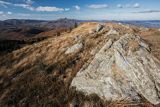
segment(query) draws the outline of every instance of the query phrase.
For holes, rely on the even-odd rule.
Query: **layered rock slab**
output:
[[[87,94],[90,94],[95,93],[100,96],[103,100],[114,100],[112,101],[119,100],[127,99],[134,100],[139,100],[140,98],[139,94],[140,95],[144,96],[147,100],[154,104],[158,104],[160,101],[159,93],[160,91],[160,63],[155,57],[150,54],[150,49],[147,43],[146,43],[138,36],[130,34],[126,34],[118,39],[119,40],[114,41],[110,39],[108,41],[100,50],[95,56],[94,58],[87,68],[83,69],[81,69],[73,80],[71,84],[71,86],[75,86],[78,91],[81,91]]]

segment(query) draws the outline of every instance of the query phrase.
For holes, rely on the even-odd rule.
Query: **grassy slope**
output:
[[[70,106],[74,103],[80,105],[84,105],[88,106],[95,105],[95,107],[108,105],[118,107],[118,106],[131,105],[135,106],[138,105],[144,105],[149,107],[153,106],[144,100],[143,103],[128,103],[127,101],[115,102],[105,102],[101,100],[98,96],[94,94],[86,97],[83,93],[77,92],[73,89],[70,90],[69,87],[72,79],[81,68],[88,64],[94,55],[91,54],[91,51],[95,49],[99,50],[101,47],[108,39],[104,39],[103,34],[107,33],[107,30],[99,34],[98,38],[92,38],[88,33],[92,28],[96,28],[97,23],[86,23],[81,25],[70,33],[66,33],[62,35],[55,38],[50,38],[41,42],[22,48],[0,58],[0,106],[10,106],[14,105],[23,107],[24,106],[48,106],[61,107]],[[148,42],[153,43],[154,39],[156,42],[155,47],[159,47],[158,42],[160,39],[158,36],[160,33],[159,31],[157,35],[157,40],[148,35],[148,37],[143,33],[145,32],[140,32],[137,27],[132,27],[135,29],[129,29],[127,30],[121,26],[116,24],[107,24],[107,26],[113,26],[123,34],[126,32],[136,32],[142,34],[143,36]],[[67,55],[64,54],[66,47],[71,46],[77,42],[73,40],[78,34],[83,38],[84,42],[84,46],[83,50],[78,53]],[[160,51],[158,49],[155,53],[153,49],[153,54],[157,55],[155,54]],[[148,39],[150,37],[153,39]]]

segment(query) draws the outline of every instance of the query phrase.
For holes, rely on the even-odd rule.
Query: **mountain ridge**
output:
[[[153,29],[121,24],[119,23],[107,23],[87,22],[81,24],[70,32],[67,32],[59,36],[46,39],[40,42],[29,45],[19,49],[0,57],[0,96],[0,106],[44,106],[73,107],[73,106],[88,107],[93,105],[97,107],[102,107],[111,106],[109,107],[124,106],[155,106],[152,104],[158,105],[158,103],[147,99],[151,98],[144,96],[139,95],[140,100],[136,101],[134,100],[126,99],[123,101],[118,101],[106,100],[98,95],[96,91],[90,95],[86,95],[83,91],[78,90],[73,87],[71,87],[72,81],[73,79],[73,83],[77,77],[76,77],[81,70],[85,70],[87,68],[91,65],[96,66],[91,63],[96,56],[101,59],[105,61],[105,57],[101,56],[97,56],[96,54],[101,53],[101,49],[107,52],[105,53],[111,53],[102,47],[107,47],[112,48],[112,44],[117,41],[122,40],[116,43],[128,43],[123,45],[124,51],[118,46],[120,45],[116,45],[119,51],[124,57],[128,57],[128,54],[124,54],[123,52],[131,53],[132,58],[134,58],[133,53],[143,49],[147,43],[148,44],[145,49],[150,50],[149,55],[152,54],[158,60],[160,60],[159,52],[160,52],[159,42],[160,38],[159,36],[160,32],[158,29]],[[143,39],[141,44],[134,42],[129,43],[124,40],[119,38],[125,37],[126,33],[127,34],[139,35]],[[108,69],[100,65],[100,71],[102,70],[107,73]],[[97,64],[101,64],[101,60],[97,59],[98,60]],[[110,63],[104,61],[104,66]],[[120,70],[125,71],[125,70],[118,68],[116,69]],[[152,79],[154,81],[158,82],[156,79]],[[138,58],[142,58],[141,54]],[[83,81],[83,83],[87,83],[87,81]],[[109,43],[109,46],[104,44]],[[118,76],[118,72],[113,72],[116,73]],[[148,72],[151,70],[145,70]],[[149,44],[149,49],[147,47]],[[112,55],[114,55],[111,50]],[[128,51],[132,50],[133,52]],[[110,55],[106,55],[109,57]],[[119,63],[116,65],[120,65]],[[142,66],[142,68],[146,66]],[[93,74],[95,73],[91,71]],[[144,78],[148,78],[147,76]]]

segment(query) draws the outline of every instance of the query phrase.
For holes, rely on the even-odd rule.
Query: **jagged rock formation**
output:
[[[132,100],[139,100],[140,97],[139,94],[142,95],[153,104],[157,104],[160,103],[160,98],[159,94],[160,90],[160,63],[155,57],[150,54],[150,49],[148,45],[138,36],[131,34],[127,34],[114,41],[110,39],[101,49],[95,56],[94,58],[86,69],[81,69],[73,80],[71,84],[71,86],[75,86],[77,90],[89,94],[95,93],[99,95],[102,99],[107,100],[121,100],[126,98],[130,98]],[[113,34],[115,34],[114,31]]]

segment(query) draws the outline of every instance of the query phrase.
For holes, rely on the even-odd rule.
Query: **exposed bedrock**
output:
[[[156,104],[160,103],[160,96],[159,98],[160,92],[160,64],[159,60],[154,57],[150,52],[150,50],[149,45],[142,40],[139,36],[131,34],[127,34],[123,36],[122,36],[117,40],[115,40],[109,39],[96,55],[87,68],[83,69],[81,69],[73,80],[71,84],[71,86],[75,86],[77,91],[81,91],[89,95],[90,94],[95,93],[99,96],[104,100],[113,100],[113,101],[125,99],[136,100],[140,100],[140,95],[144,96],[147,100],[154,104]]]

